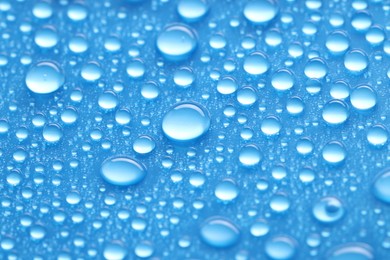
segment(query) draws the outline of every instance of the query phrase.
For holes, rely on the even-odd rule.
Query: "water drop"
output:
[[[358,11],[352,16],[351,23],[352,27],[357,31],[366,31],[372,24],[372,19],[370,14],[365,11]]]
[[[261,123],[261,130],[264,135],[269,136],[273,136],[278,135],[282,127],[282,125],[277,117],[273,116],[269,116],[265,118],[264,118],[262,122]]]
[[[259,51],[252,53],[245,58],[243,67],[246,72],[252,75],[261,75],[265,73],[269,70],[270,66],[270,64],[267,57],[264,53],[263,53]]]
[[[56,31],[53,27],[49,26],[46,26],[36,31],[34,39],[34,41],[39,47],[44,48],[51,48],[58,44],[59,39]]]
[[[254,104],[257,100],[257,94],[255,90],[251,87],[250,86],[246,86],[241,88],[237,91],[237,100],[241,106],[250,106]]]
[[[278,91],[286,91],[290,89],[294,86],[295,80],[293,75],[291,71],[287,69],[278,69],[273,75],[271,81],[271,85]]]
[[[269,204],[271,209],[275,212],[280,213],[286,212],[290,207],[291,203],[287,196],[283,194],[275,194],[271,199]]]
[[[341,219],[344,215],[345,210],[343,205],[339,199],[335,197],[324,197],[314,204],[312,211],[313,214],[315,218],[319,221],[323,223],[332,223],[337,221]]]
[[[291,259],[295,255],[297,248],[297,242],[292,238],[288,236],[283,235],[280,235],[269,238],[266,242],[265,245],[265,252],[269,258],[276,260],[280,260]]]
[[[174,141],[183,142],[192,141],[200,137],[206,133],[209,129],[210,125],[210,118],[208,110],[199,104],[191,102],[187,102],[183,103],[180,103],[174,106],[167,112],[163,118],[162,123],[162,129],[165,135],[170,139]]]
[[[330,125],[338,125],[342,124],[348,119],[349,115],[349,110],[347,104],[340,100],[332,100],[326,104],[325,105],[322,111],[322,117],[324,121]]]
[[[258,165],[261,160],[262,157],[260,152],[257,146],[252,144],[250,144],[243,147],[242,147],[239,153],[239,161],[243,166],[248,167],[252,167]]]
[[[276,3],[272,0],[254,0],[256,1],[251,1],[246,4],[244,8],[243,13],[246,19],[248,19],[251,23],[261,25],[267,24],[268,23],[274,19],[278,13],[279,9]]]
[[[208,7],[206,1],[207,0],[180,0],[177,5],[177,11],[180,16],[185,20],[189,22],[194,22],[199,20],[207,13]]]
[[[28,89],[37,94],[48,94],[54,92],[60,88],[64,84],[65,78],[63,74],[58,65],[53,62],[49,61],[44,61],[36,64],[31,67],[27,73],[25,80],[26,86],[27,84]]]
[[[342,80],[337,80],[339,81],[336,81],[331,85],[330,94],[334,99],[345,99],[349,97],[350,93],[350,88],[349,84]]]
[[[114,92],[110,91],[106,91],[102,93],[101,93],[98,98],[98,103],[99,107],[107,111],[112,110],[116,108],[118,104],[118,100],[117,96]]]
[[[375,147],[381,147],[385,145],[388,142],[389,134],[386,128],[382,125],[375,125],[368,129],[366,138],[369,143],[370,144]]]
[[[56,124],[47,124],[43,129],[42,135],[45,140],[50,143],[55,143],[61,140],[63,136],[63,132],[60,126]]]
[[[156,145],[154,141],[151,137],[147,136],[140,136],[134,141],[133,145],[133,149],[136,153],[141,154],[148,154],[152,152],[155,148]]]
[[[88,15],[88,11],[85,5],[75,2],[77,3],[70,4],[67,11],[67,15],[71,20],[76,22],[80,21],[85,20]]]
[[[350,46],[350,42],[349,38],[347,34],[341,31],[337,31],[332,33],[327,37],[325,45],[330,52],[337,55],[340,54],[344,53],[349,47]]]
[[[120,260],[124,259],[127,255],[128,252],[127,251],[125,247],[120,243],[116,241],[109,243],[104,247],[103,254],[104,258],[108,260]]]
[[[143,77],[145,73],[145,66],[143,62],[143,61],[137,59],[130,62],[127,66],[126,71],[129,77],[135,79],[137,79]]]
[[[166,59],[173,61],[181,61],[187,59],[195,49],[197,45],[197,38],[193,30],[187,26],[182,24],[173,24],[165,28],[160,34],[157,39],[157,48]]]
[[[337,246],[331,249],[326,259],[329,260],[371,260],[375,259],[374,256],[372,248],[368,245],[363,243],[348,243]]]
[[[353,107],[359,111],[366,111],[371,109],[376,106],[377,100],[377,96],[373,89],[370,86],[366,85],[362,85],[358,86],[354,89],[353,90],[350,97],[350,101]]]
[[[186,67],[182,67],[175,71],[173,78],[175,84],[180,87],[185,88],[186,88],[190,87],[193,83],[195,79],[194,73],[193,72],[190,68]]]
[[[141,95],[147,100],[153,100],[157,98],[160,94],[160,90],[157,84],[153,81],[149,81],[142,85],[141,90]]]
[[[324,146],[322,152],[322,156],[325,161],[330,164],[335,165],[342,163],[345,159],[347,155],[347,153],[343,144],[337,141],[331,141]]]
[[[378,174],[378,175],[375,179],[373,184],[372,191],[375,197],[380,200],[386,203],[390,203],[390,170],[388,169],[387,169],[382,172]]]
[[[143,241],[139,243],[135,246],[134,252],[137,257],[142,258],[148,258],[152,256],[154,252],[154,248],[152,244],[148,241]]]
[[[346,69],[352,73],[357,74],[362,73],[368,66],[368,58],[366,54],[362,50],[354,49],[345,54],[344,59],[344,65]]]
[[[257,237],[261,237],[266,235],[269,233],[270,227],[268,223],[264,220],[258,220],[252,224],[250,228],[250,232],[252,236]]]
[[[239,190],[235,183],[231,180],[230,179],[226,179],[219,183],[217,185],[214,192],[215,196],[219,199],[224,202],[229,202],[234,200],[238,196],[239,192]]]
[[[103,72],[100,66],[97,62],[89,62],[81,68],[81,75],[83,79],[87,81],[92,82],[96,81],[100,79],[103,73]]]
[[[220,78],[217,84],[217,91],[221,94],[226,95],[233,94],[238,89],[238,85],[236,81],[233,77],[229,76],[225,76],[221,78]]]
[[[146,170],[143,165],[131,158],[126,156],[115,156],[110,158],[109,158],[104,161],[101,166],[101,174],[104,180],[111,184],[121,186],[125,186],[138,184],[140,182],[145,178],[146,174]]]
[[[226,219],[221,217],[213,217],[206,220],[200,229],[200,235],[203,241],[207,244],[213,247],[218,248],[226,248],[234,245],[238,242],[240,235],[240,230],[233,223]]]
[[[304,70],[304,74],[309,78],[316,79],[320,79],[324,78],[327,74],[328,72],[328,68],[325,62],[320,58],[313,58],[306,63]]]
[[[53,13],[53,10],[49,2],[41,1],[36,3],[35,3],[33,7],[32,12],[35,17],[39,19],[46,19],[51,17]]]

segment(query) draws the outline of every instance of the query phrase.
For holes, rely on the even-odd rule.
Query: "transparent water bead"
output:
[[[116,108],[119,102],[116,94],[112,91],[105,91],[99,95],[98,102],[99,107],[105,110],[112,110]]]
[[[344,53],[350,46],[350,40],[348,36],[345,32],[339,31],[337,31],[332,33],[327,37],[325,45],[330,52],[337,55]]]
[[[156,145],[155,141],[149,136],[143,135],[145,136],[140,136],[134,141],[133,145],[133,149],[136,153],[141,154],[148,154],[152,152],[155,149]]]
[[[244,8],[243,13],[245,17],[249,21],[254,24],[260,25],[264,25],[268,23],[274,19],[278,13],[279,11],[278,5],[272,0],[255,0],[247,3]]]
[[[50,3],[44,1],[40,1],[36,3],[35,3],[33,7],[32,12],[35,17],[39,19],[46,19],[51,17],[53,13],[53,9]]]
[[[348,119],[349,115],[349,110],[347,104],[340,100],[333,100],[325,104],[325,105],[322,111],[322,117],[326,123],[327,122],[330,125],[338,125],[342,124]]]
[[[184,88],[187,88],[191,86],[195,80],[195,76],[191,68],[186,67],[182,67],[175,71],[173,78],[174,82],[177,86]]]
[[[349,84],[342,80],[337,80],[331,85],[330,94],[334,99],[345,99],[349,97],[350,93],[350,88]]]
[[[378,174],[378,175],[375,179],[372,188],[372,192],[376,198],[386,203],[390,203],[390,171],[389,169],[385,169],[385,170]]]
[[[352,26],[356,31],[363,32],[370,28],[372,24],[372,18],[370,14],[368,12],[364,11],[358,11],[352,16],[351,23]]]
[[[131,158],[127,156],[115,156],[105,160],[102,164],[100,173],[104,180],[113,185],[121,186],[125,186],[134,185],[139,183],[145,178],[146,174],[146,170],[142,164]]]
[[[292,72],[290,70],[286,69],[278,69],[273,75],[271,81],[271,85],[278,91],[286,91],[290,89],[294,86],[295,83],[295,79]]]
[[[81,70],[81,75],[83,79],[90,82],[94,82],[100,79],[103,73],[101,66],[96,62],[89,62],[83,66]]]
[[[202,225],[200,229],[200,234],[201,238],[204,242],[210,246],[217,248],[226,248],[235,245],[239,241],[240,235],[240,231],[237,226],[227,219],[220,217],[213,217],[206,220]]]
[[[56,124],[47,124],[43,129],[42,135],[43,135],[44,140],[50,143],[55,143],[61,140],[63,136],[63,132],[60,126]]]
[[[235,182],[229,179],[226,179],[219,183],[218,183],[215,189],[214,194],[217,198],[224,202],[228,202],[232,201],[237,197],[239,193],[239,189],[235,183]]]
[[[197,38],[195,32],[189,27],[183,24],[172,24],[163,29],[163,30],[159,35],[156,42],[157,48],[163,56],[167,59],[171,61],[181,61],[187,59],[194,51],[197,45]]]
[[[134,253],[137,257],[142,258],[148,258],[152,256],[154,252],[154,247],[151,242],[147,241],[142,241],[136,245],[134,249]]]
[[[355,49],[353,49],[345,54],[344,59],[344,65],[346,69],[352,73],[357,74],[361,73],[367,69],[369,61],[367,56],[365,52],[361,50]]]
[[[270,227],[268,223],[264,220],[257,220],[256,222],[251,225],[250,230],[251,235],[255,237],[261,237],[266,235],[269,233]]]
[[[109,243],[104,247],[103,254],[104,258],[108,260],[120,260],[124,259],[127,256],[128,252],[126,248],[118,241],[114,241],[114,242]]]
[[[382,125],[375,125],[373,126],[367,130],[367,135],[366,137],[369,144],[375,147],[383,147],[388,142],[389,136],[388,130]]]
[[[326,259],[329,260],[371,260],[375,259],[374,255],[373,250],[368,244],[362,243],[348,243],[337,246],[330,250]]]
[[[279,134],[282,127],[282,125],[279,119],[275,116],[267,116],[266,119],[265,117],[261,123],[261,128],[260,128],[263,134],[267,136],[274,136]]]
[[[312,58],[314,59],[310,59],[306,64],[304,69],[304,73],[308,78],[315,79],[320,79],[324,78],[327,74],[328,72],[328,68],[324,60],[320,58]]]
[[[210,118],[208,110],[199,104],[192,102],[185,102],[174,105],[164,116],[162,122],[162,129],[164,134],[170,139],[174,141],[180,142],[184,142],[193,141],[205,134],[209,130],[210,124]]]
[[[59,89],[64,84],[65,78],[63,73],[59,66],[55,63],[51,61],[42,61],[32,66],[27,73],[25,80],[26,85],[29,90],[37,94],[47,94],[52,93]]]
[[[353,90],[350,96],[350,101],[353,107],[359,111],[366,111],[371,109],[375,107],[377,102],[377,96],[375,92],[370,86],[366,85],[362,85],[358,86],[354,89]]]
[[[241,148],[240,152],[239,153],[239,161],[243,166],[248,167],[252,167],[258,165],[262,158],[261,154],[258,147],[256,145],[252,144],[248,144]]]
[[[282,213],[287,211],[290,207],[291,203],[289,199],[286,195],[282,194],[275,194],[271,199],[269,205],[272,210],[277,213]]]
[[[259,51],[256,51],[247,56],[244,61],[243,67],[245,71],[249,74],[254,75],[261,75],[265,73],[269,70],[270,66],[267,56],[263,53]]]
[[[332,165],[336,165],[342,163],[345,159],[347,155],[347,153],[343,144],[337,141],[331,141],[325,145],[322,151],[322,156],[324,160],[328,163]]]
[[[297,242],[292,238],[288,236],[284,235],[278,235],[272,237],[268,239],[267,240],[265,244],[265,252],[268,257],[275,260],[279,260],[292,259],[296,253],[297,247]]]
[[[39,47],[44,48],[51,48],[57,45],[58,41],[59,41],[59,37],[55,29],[56,28],[54,28],[50,26],[46,26],[36,31],[34,39],[34,41]]]
[[[217,90],[220,94],[227,95],[233,94],[238,89],[238,85],[235,79],[236,78],[234,78],[230,76],[225,76],[221,78],[220,78],[217,84]]]
[[[180,0],[177,5],[177,11],[180,16],[185,20],[189,22],[194,22],[199,20],[206,14],[208,10],[208,6],[206,0]]]
[[[339,199],[335,197],[324,197],[314,204],[312,211],[313,214],[315,218],[319,221],[323,223],[332,223],[337,221],[343,217],[344,216],[345,210],[343,205]]]

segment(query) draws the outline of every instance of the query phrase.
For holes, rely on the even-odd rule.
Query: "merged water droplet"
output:
[[[109,158],[104,161],[101,166],[101,175],[105,181],[111,184],[119,186],[125,186],[134,185],[139,183],[145,178],[146,174],[146,170],[144,166],[135,160],[127,156],[115,156],[110,158]]]
[[[166,27],[160,34],[157,39],[157,48],[166,59],[173,61],[179,61],[187,59],[194,51],[197,45],[197,38],[194,31],[189,27],[183,24],[173,24]]]
[[[240,230],[230,221],[224,218],[220,217],[213,217],[206,220],[202,225],[200,229],[200,235],[203,241],[207,244],[213,247],[218,248],[224,248],[229,247],[235,245],[239,241],[240,235]]]
[[[186,102],[184,103],[180,103],[172,107],[164,116],[162,122],[162,129],[165,135],[170,139],[174,141],[180,142],[184,142],[193,141],[202,136],[209,130],[210,124],[210,118],[208,110],[199,104],[192,102]]]
[[[345,210],[343,205],[339,199],[335,197],[324,197],[314,204],[312,211],[313,214],[315,218],[319,221],[323,223],[333,223],[339,220],[344,216]]]
[[[254,0],[256,1],[251,1],[246,4],[244,8],[243,13],[246,19],[248,19],[251,23],[260,25],[264,25],[268,23],[274,19],[278,13],[279,9],[277,4],[272,0]]]
[[[47,94],[52,93],[59,89],[64,83],[65,79],[64,75],[59,66],[55,63],[51,61],[44,61],[36,64],[31,67],[27,73],[25,80],[26,85],[28,89],[37,94]]]

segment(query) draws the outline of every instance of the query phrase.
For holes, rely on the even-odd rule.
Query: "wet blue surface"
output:
[[[192,0],[116,0],[54,1],[0,0],[0,177],[0,259],[7,259],[323,259],[387,259],[390,254],[390,233],[388,221],[390,216],[389,124],[390,42],[386,39],[389,30],[390,2],[375,0],[326,1],[312,0],[250,0],[246,1]]]

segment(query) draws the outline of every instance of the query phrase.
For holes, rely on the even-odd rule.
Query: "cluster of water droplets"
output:
[[[315,259],[381,259],[390,254],[390,239],[386,217],[390,212],[390,172],[388,168],[388,97],[390,43],[387,38],[390,5],[384,1],[258,0],[220,2],[216,0],[180,0],[52,1],[0,0],[1,27],[0,70],[3,77],[0,106],[0,163],[3,174],[1,208],[0,259],[45,259],[49,253],[56,259],[90,258],[119,259],[147,258],[170,259]]]

